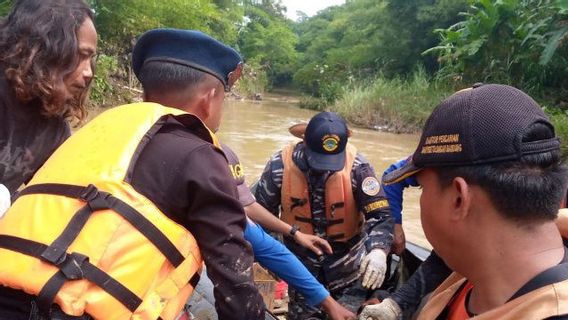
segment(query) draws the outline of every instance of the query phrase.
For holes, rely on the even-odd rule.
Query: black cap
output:
[[[337,171],[343,169],[345,162],[345,149],[348,137],[348,129],[345,120],[335,113],[331,112],[321,112],[313,117],[308,124],[304,136],[304,141],[306,145],[305,153],[307,161],[310,167],[316,170],[325,171]]]
[[[132,57],[132,64],[134,73],[138,77],[142,67],[146,62],[153,61],[161,61],[183,65],[208,73],[214,76],[222,82],[226,91],[229,91],[233,84],[240,77],[242,69],[242,59],[236,50],[205,34],[199,31],[192,30],[170,29],[154,29],[143,34],[138,40],[133,50]]]
[[[527,142],[521,141],[524,135],[535,123],[540,123],[550,127],[553,132],[554,127],[538,104],[524,92],[510,86],[495,84],[477,84],[473,87],[459,91],[440,103],[434,110],[426,122],[419,144],[407,165],[386,175],[382,180],[386,183],[395,183],[418,172],[425,167],[456,166],[474,165],[519,160],[523,155],[542,153],[560,149],[560,143],[557,137],[543,140]]]

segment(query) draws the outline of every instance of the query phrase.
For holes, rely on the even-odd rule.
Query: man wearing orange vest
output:
[[[203,261],[215,286],[216,308],[221,319],[264,319],[264,305],[252,279],[252,250],[242,236],[246,220],[226,158],[214,134],[220,124],[225,93],[240,76],[242,60],[235,50],[199,31],[169,29],[156,29],[143,34],[133,50],[133,68],[144,89],[144,102],[112,108],[97,117],[70,137],[43,165],[0,221],[0,319],[114,319],[173,320],[178,316],[198,280]]]
[[[345,122],[339,115],[331,112],[323,112],[312,117],[305,130],[303,141],[289,145],[274,155],[268,163],[261,177],[255,194],[257,202],[292,226],[291,237],[298,230],[304,233],[317,235],[329,241],[333,250],[332,254],[317,255],[295,243],[290,236],[285,239],[285,245],[295,253],[321,283],[337,298],[355,289],[356,282],[360,278],[364,287],[374,289],[382,284],[386,270],[386,257],[391,248],[394,221],[390,215],[388,203],[371,165],[348,141],[349,131]],[[321,311],[306,304],[304,297],[291,288],[290,292],[289,319],[317,318],[324,317]]]
[[[393,183],[414,175],[422,189],[420,203],[422,224],[426,236],[438,254],[454,272],[433,292],[417,319],[440,319],[461,320],[473,317],[477,319],[568,319],[568,255],[555,220],[567,185],[568,169],[560,158],[560,143],[549,120],[537,103],[522,91],[506,85],[479,84],[458,92],[443,101],[432,113],[427,121],[418,146],[411,159],[405,166],[386,175],[383,183]],[[380,319],[377,305],[364,308],[360,319]]]

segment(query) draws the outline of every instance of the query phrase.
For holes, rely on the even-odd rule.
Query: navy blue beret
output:
[[[211,74],[220,80],[223,84],[227,92],[240,76],[242,65],[242,59],[236,50],[209,36],[199,31],[192,30],[170,29],[154,29],[143,34],[138,40],[133,50],[132,57],[132,67],[137,78],[141,69],[146,62],[153,61],[159,61],[180,64]]]

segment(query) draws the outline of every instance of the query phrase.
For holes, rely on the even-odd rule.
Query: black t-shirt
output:
[[[24,183],[28,182],[35,173],[55,150],[59,146],[70,136],[70,129],[68,124],[63,118],[47,117],[41,114],[40,101],[32,101],[28,103],[22,103],[17,100],[11,87],[0,69],[0,183],[5,185],[12,194]]]

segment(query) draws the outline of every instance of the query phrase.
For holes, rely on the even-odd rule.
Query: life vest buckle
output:
[[[44,252],[42,252],[41,257],[46,261],[56,266],[58,266],[62,264],[65,260],[67,258],[67,254],[65,250],[59,247],[54,246],[50,246],[46,248]]]
[[[59,267],[61,271],[67,279],[72,280],[84,279],[84,273],[82,269],[82,266],[85,261],[88,261],[88,257],[79,253],[74,252],[70,254],[66,254],[66,260],[65,258]]]
[[[93,211],[101,210],[110,208],[108,201],[108,197],[111,196],[108,192],[99,191],[97,187],[90,183],[85,189],[83,193],[79,196],[81,200],[88,202],[88,205],[91,209]]]
[[[89,202],[93,200],[99,196],[99,192],[98,188],[94,185],[93,184],[89,184],[84,190],[84,192],[78,197],[82,200],[86,202]]]

